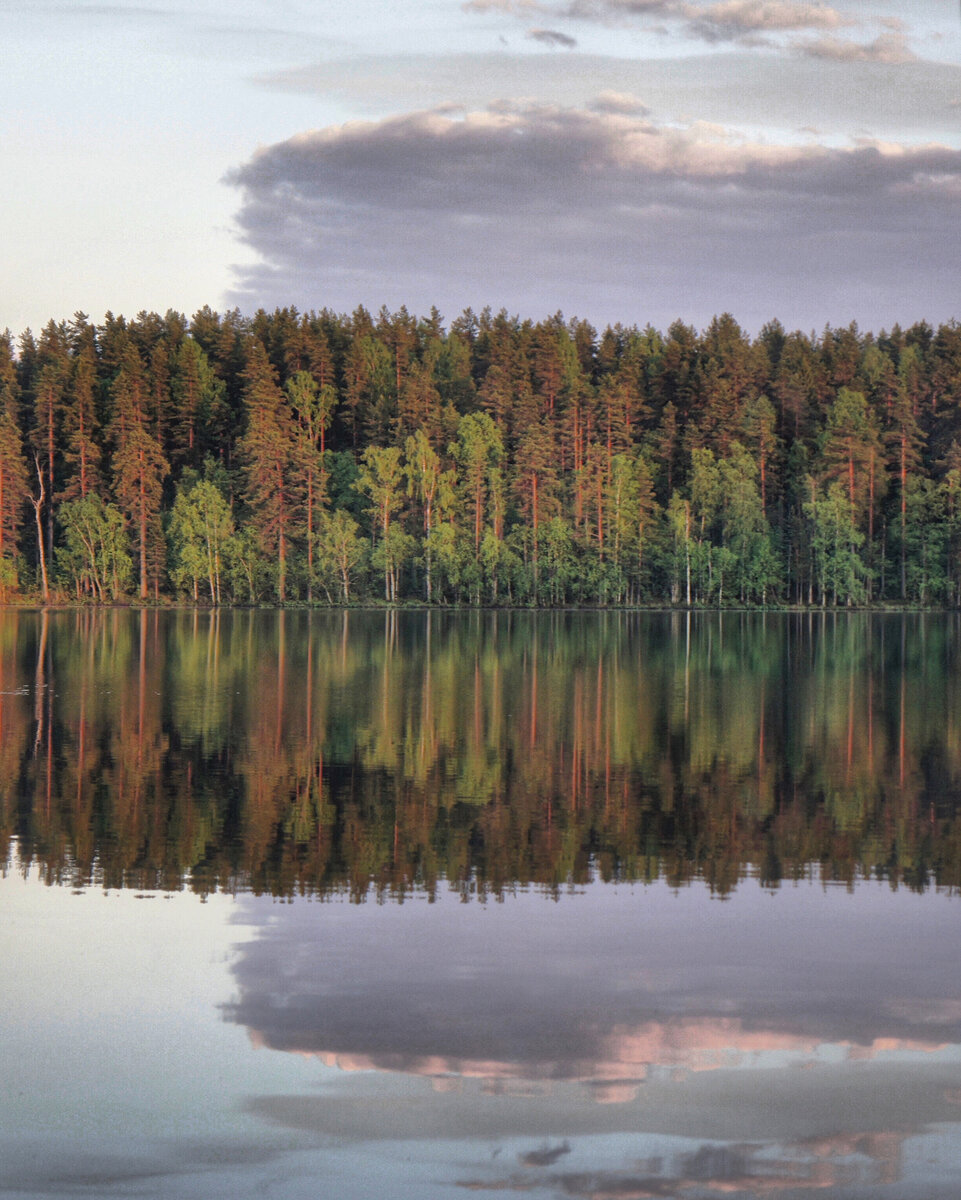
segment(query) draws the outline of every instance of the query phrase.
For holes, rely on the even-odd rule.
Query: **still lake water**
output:
[[[0,613],[0,1195],[5,1197],[294,1198],[554,1197],[593,1198],[807,1196],[935,1199],[961,1196],[961,623],[957,616],[413,613],[137,613]]]

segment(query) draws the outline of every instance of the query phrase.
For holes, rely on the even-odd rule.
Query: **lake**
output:
[[[0,1194],[6,1197],[278,1198],[568,1197],[577,1200],[806,1196],[956,1200],[961,1184],[961,625],[958,615],[419,612],[116,611],[0,612]]]

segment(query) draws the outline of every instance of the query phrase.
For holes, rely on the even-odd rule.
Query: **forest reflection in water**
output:
[[[0,836],[12,857],[63,883],[149,888],[394,896],[448,885],[468,896],[533,884],[550,889],[602,880],[702,880],[724,895],[748,875],[770,886],[813,873],[827,881],[879,877],[913,888],[957,888],[961,879],[961,624],[957,615],[588,613],[13,611],[0,616]]]
[[[627,1200],[820,1194],[839,1200],[955,1200],[961,1192],[961,817],[961,620],[956,615],[589,613],[19,611],[0,615],[0,832],[8,859],[0,878],[0,1191],[59,1199],[85,1187],[101,1196],[202,1200],[256,1196],[451,1200],[467,1191]]]

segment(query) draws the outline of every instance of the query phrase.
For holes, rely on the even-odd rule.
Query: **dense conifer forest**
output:
[[[700,332],[678,321],[666,331],[617,325],[602,332],[559,314],[536,323],[506,314],[466,311],[446,326],[440,314],[260,311],[251,317],[204,308],[189,320],[173,311],[48,323],[39,335],[0,336],[0,600],[119,602],[176,599],[209,603],[412,601],[477,605],[958,605],[961,601],[961,324],[862,334],[857,327],[788,333],[774,320],[753,339],[726,313]]]

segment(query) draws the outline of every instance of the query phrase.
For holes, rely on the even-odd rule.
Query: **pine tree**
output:
[[[314,553],[317,514],[326,502],[327,476],[325,465],[325,439],[336,404],[336,394],[330,385],[320,386],[310,371],[300,370],[287,381],[287,394],[297,418],[295,433],[295,474],[301,493],[301,505],[304,513],[307,548],[307,598],[309,603],[313,599]]]
[[[197,468],[206,453],[217,448],[211,434],[214,429],[223,427],[226,386],[216,375],[205,352],[194,338],[185,337],[172,357],[170,387],[172,403],[171,438],[171,461],[176,468],[187,465]]]
[[[863,394],[842,386],[828,412],[826,426],[821,440],[822,474],[826,480],[835,480],[843,483],[848,495],[848,501],[856,518],[867,511],[870,522],[873,516],[876,482],[877,465],[880,461],[880,438],[875,418],[868,408]]]
[[[63,399],[70,373],[67,326],[50,321],[44,329],[37,347],[37,372],[33,388],[33,427],[31,435],[31,447],[43,472],[46,503],[45,536],[46,561],[52,560],[53,553],[55,481],[59,446],[58,431],[61,416]]]
[[[17,539],[22,522],[24,507],[28,493],[27,470],[23,455],[22,439],[18,422],[19,391],[13,359],[12,339],[8,330],[0,335],[0,561],[13,558],[17,550]]]
[[[83,343],[74,359],[63,412],[63,456],[66,468],[64,486],[59,499],[65,501],[86,497],[91,491],[98,491],[101,485],[100,475],[101,451],[97,438],[99,423],[96,410],[97,364],[93,346]]]
[[[889,410],[885,438],[889,448],[892,471],[898,480],[900,557],[900,596],[903,602],[907,597],[907,511],[910,474],[920,465],[924,435],[918,419],[923,399],[924,382],[920,355],[915,347],[906,347],[898,367],[898,387]]]
[[[262,343],[252,339],[248,349],[248,362],[244,377],[244,404],[246,416],[246,430],[240,444],[240,452],[246,479],[245,494],[262,547],[276,562],[276,594],[281,603],[286,601],[290,533],[296,517],[294,495],[295,454],[294,431],[290,410]]]
[[[556,471],[557,455],[552,428],[546,419],[529,423],[520,436],[514,460],[514,490],[531,535],[533,580],[536,593],[539,583],[540,532],[542,524],[558,512],[556,495],[557,477]]]
[[[464,415],[458,424],[456,441],[450,445],[449,452],[458,466],[465,507],[472,514],[471,531],[475,559],[479,556],[491,470],[499,466],[503,457],[503,445],[500,434],[492,418],[486,413]]]
[[[170,470],[150,418],[150,399],[143,363],[135,345],[129,339],[122,355],[120,368],[111,388],[114,411],[111,431],[114,448],[112,463],[113,481],[116,498],[130,525],[138,567],[140,599],[146,599],[152,590],[157,594],[164,555],[164,543],[160,519],[163,482]]]

